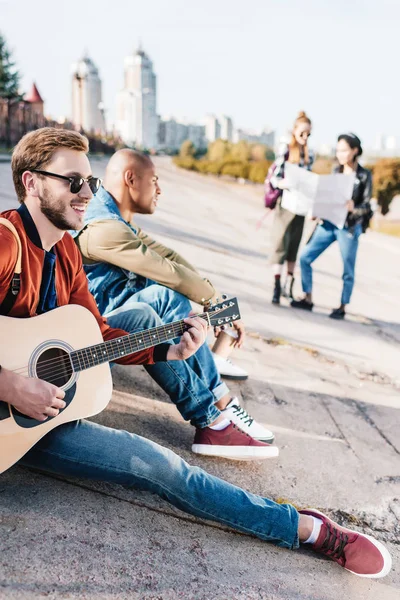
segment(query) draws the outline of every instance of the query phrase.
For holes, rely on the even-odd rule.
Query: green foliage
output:
[[[186,157],[188,158],[182,158],[179,156],[175,156],[172,160],[176,166],[189,170],[194,170],[196,161],[194,158]]]
[[[231,147],[231,143],[221,139],[216,140],[216,141],[209,144],[207,156],[210,161],[221,161],[230,153]]]
[[[265,158],[269,161],[274,161],[276,157],[275,158],[275,154],[272,148],[268,147],[266,149],[266,153]]]
[[[231,156],[233,160],[243,162],[250,160],[251,156],[251,149],[250,144],[246,141],[242,140],[235,144],[232,144],[230,152],[230,156]]]
[[[228,162],[225,162],[222,166],[220,171],[222,175],[229,175],[236,178],[240,178],[247,179],[249,171],[249,165],[247,162],[232,161]]]
[[[377,161],[372,168],[373,176],[373,194],[381,207],[381,211],[384,216],[389,210],[389,206],[394,196],[400,193],[400,159],[382,159]]]
[[[180,149],[179,156],[182,158],[187,158],[194,157],[196,151],[193,142],[189,140],[185,140],[182,144]]]
[[[260,161],[265,159],[266,158],[266,154],[267,148],[264,144],[253,144],[250,149],[251,159],[255,161]]]
[[[269,160],[260,160],[250,164],[248,179],[256,183],[264,183],[268,170],[273,162]]]
[[[18,91],[20,76],[15,67],[15,63],[11,59],[11,54],[7,47],[4,37],[0,33],[0,97],[9,99],[11,98],[18,97]]]
[[[271,159],[266,160],[267,146],[260,144],[250,144],[245,141],[241,141],[237,144],[233,144],[223,140],[217,140],[209,145],[207,156],[197,160],[192,156],[181,156],[173,158],[173,162],[179,167],[195,171],[206,174],[221,175],[244,179],[252,181],[256,183],[263,183],[267,174],[269,168],[272,163]]]
[[[313,165],[312,170],[318,174],[328,174],[332,173],[333,167],[335,162],[333,158],[331,158],[317,157]]]

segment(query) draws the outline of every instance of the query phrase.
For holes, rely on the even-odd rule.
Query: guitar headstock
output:
[[[216,304],[210,306],[207,311],[210,323],[212,327],[219,326],[228,325],[232,322],[241,319],[237,298],[224,299],[223,302]]]

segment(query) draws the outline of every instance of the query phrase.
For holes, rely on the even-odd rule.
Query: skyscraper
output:
[[[86,53],[83,58],[72,66],[72,121],[77,128],[89,132],[91,131],[101,133],[105,131],[104,111],[102,108],[102,97],[101,82],[97,68]]]
[[[207,142],[213,142],[218,139],[221,135],[221,129],[219,121],[215,115],[207,115],[205,122],[205,135]]]
[[[220,126],[220,135],[221,139],[226,140],[230,142],[232,142],[233,138],[233,122],[231,118],[225,115],[222,115],[219,120]]]
[[[118,94],[117,103],[116,129],[126,143],[141,148],[151,149],[157,147],[158,137],[158,124],[159,120],[156,110],[156,76],[153,70],[153,63],[140,46],[135,53],[127,57],[124,62],[124,89]]]

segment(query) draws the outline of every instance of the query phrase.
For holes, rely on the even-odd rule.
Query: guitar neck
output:
[[[188,327],[184,321],[180,321],[133,333],[105,342],[74,351],[70,353],[71,360],[74,371],[78,372],[106,362],[111,362],[119,358],[130,355],[138,351],[146,349],[181,336]],[[196,316],[209,321],[208,313],[203,313]]]

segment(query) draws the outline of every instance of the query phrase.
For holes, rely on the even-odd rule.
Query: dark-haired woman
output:
[[[372,179],[370,171],[364,168],[357,162],[362,153],[361,141],[354,133],[339,135],[337,144],[336,153],[338,165],[333,172],[347,174],[355,172],[356,176],[352,198],[347,204],[348,213],[344,227],[341,229],[326,220],[319,224],[309,242],[305,247],[300,258],[302,285],[305,295],[303,299],[291,303],[291,307],[312,310],[313,306],[312,295],[312,264],[334,241],[338,242],[344,265],[343,276],[343,288],[340,306],[331,312],[330,317],[334,319],[343,319],[345,315],[345,309],[350,300],[354,286],[355,268],[359,237],[364,230],[366,222],[371,213],[370,201],[372,190]]]
[[[281,196],[276,205],[272,230],[271,245],[272,249],[270,261],[273,268],[274,278],[274,289],[272,303],[279,304],[281,295],[287,297],[293,298],[294,273],[299,245],[301,241],[304,226],[305,216],[295,214],[281,206]],[[308,139],[311,134],[311,121],[305,112],[300,112],[295,120],[289,144],[283,144],[275,163],[275,168],[271,183],[273,188],[284,190],[289,188],[284,177],[284,168],[285,162],[296,164],[301,167],[311,170],[313,162],[313,155],[308,146]],[[281,276],[285,260],[287,264],[287,274],[285,283],[281,290]]]

